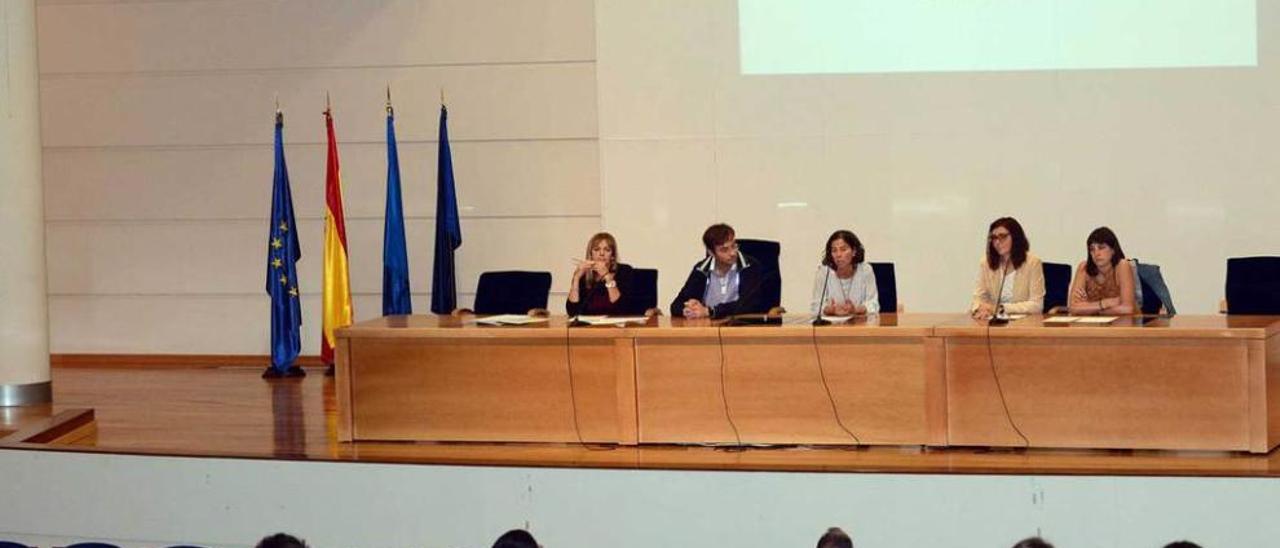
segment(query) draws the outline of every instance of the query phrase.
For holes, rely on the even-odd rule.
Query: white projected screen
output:
[[[741,72],[747,75],[1102,69],[1257,66],[1256,0],[857,0],[738,0]]]

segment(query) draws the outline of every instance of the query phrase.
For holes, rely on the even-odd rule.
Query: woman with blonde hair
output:
[[[632,267],[618,262],[618,248],[615,238],[606,231],[594,235],[589,239],[583,261],[578,261],[571,277],[571,283],[566,304],[566,310],[569,316],[586,315],[622,315],[633,313],[628,296],[631,291]]]

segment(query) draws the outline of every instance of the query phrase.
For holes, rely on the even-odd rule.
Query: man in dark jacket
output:
[[[722,318],[738,314],[767,312],[775,303],[771,302],[769,287],[777,282],[778,272],[755,259],[739,252],[734,229],[726,224],[716,224],[707,228],[703,235],[703,242],[707,252],[707,257],[695,264],[680,292],[670,306],[672,317],[681,316],[687,318]]]

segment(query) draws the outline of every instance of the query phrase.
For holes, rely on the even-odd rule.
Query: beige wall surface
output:
[[[458,258],[459,304],[469,306],[480,271],[518,268],[561,272],[600,223],[593,4],[590,0],[405,0],[380,2],[208,0],[161,2],[44,0],[38,13],[52,348],[53,352],[268,353],[268,299],[264,292],[266,221],[271,206],[273,98],[278,95],[285,114],[285,141],[303,253],[304,355],[318,352],[325,139],[322,113],[326,91],[332,97],[345,195],[353,296],[357,320],[380,316],[382,232],[386,173],[384,89],[391,85],[395,107],[415,311],[428,311],[434,223],[439,94],[445,93],[464,239]],[[565,293],[559,283],[551,299],[555,308]]]
[[[1273,213],[1280,200],[1280,154],[1280,68],[1273,61],[1280,52],[1280,2],[1258,1],[1259,67],[1234,68],[742,76],[738,64],[737,1],[599,0],[596,6],[601,179],[605,224],[632,250],[663,270],[663,295],[671,295],[700,251],[699,230],[716,220],[730,222],[741,235],[782,241],[783,304],[790,310],[806,310],[814,271],[826,237],[836,228],[854,229],[866,246],[869,260],[896,262],[900,300],[913,311],[963,311],[968,301],[988,223],[1001,215],[1015,215],[1028,231],[1033,251],[1048,261],[1075,264],[1085,258],[1085,236],[1098,225],[1112,226],[1129,256],[1161,265],[1180,312],[1214,313],[1223,292],[1226,256],[1280,254],[1280,218]]]
[[[560,311],[570,262],[591,232],[604,227],[618,236],[624,261],[661,270],[660,299],[665,306],[702,250],[697,236],[710,222],[730,221],[742,236],[778,239],[783,245],[784,306],[804,311],[822,242],[834,228],[853,228],[867,246],[869,259],[897,264],[900,300],[912,311],[952,311],[966,306],[987,222],[1006,213],[1024,221],[1035,252],[1047,261],[1077,263],[1088,231],[1101,224],[1114,227],[1129,255],[1162,266],[1180,312],[1211,313],[1221,297],[1227,256],[1279,253],[1280,169],[1280,71],[1274,64],[1280,18],[1277,0],[1259,1],[1259,66],[1247,68],[915,74],[743,76],[738,73],[736,0],[406,0],[377,2],[210,0],[173,1],[43,0],[38,12],[52,342],[53,352],[267,353],[267,298],[262,289],[264,232],[270,197],[272,100],[278,94],[285,111],[287,153],[303,239],[304,353],[316,352],[324,166],[323,101],[332,95],[342,160],[357,320],[379,315],[385,156],[382,102],[387,83],[395,92],[415,310],[427,311],[431,268],[438,99],[442,87],[447,95],[464,235],[458,266],[460,304],[470,304],[479,272],[510,267],[553,271],[552,310]]]

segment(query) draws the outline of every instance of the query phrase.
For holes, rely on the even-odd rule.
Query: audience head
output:
[[[1087,272],[1091,277],[1099,274],[1098,262],[1109,262],[1112,268],[1126,257],[1113,230],[1104,226],[1093,230],[1088,236],[1086,242],[1087,253],[1085,263]]]
[[[609,232],[600,232],[592,236],[587,245],[584,258],[589,261],[606,261],[612,268],[618,261],[618,247],[615,239]]]
[[[521,529],[514,529],[505,533],[498,538],[493,545],[493,548],[537,548],[539,546],[534,538],[528,531]]]
[[[1022,540],[1015,544],[1012,548],[1053,548],[1053,545],[1041,538],[1037,536],[1035,537],[1030,537]]]
[[[836,230],[828,239],[824,251],[822,264],[833,269],[837,268],[836,257],[851,252],[852,256],[851,265],[855,266],[863,262],[865,258],[865,250],[862,244],[855,234],[848,230]],[[840,248],[833,251],[833,247]]]
[[[1023,229],[1018,221],[1011,217],[1003,217],[993,221],[990,225],[988,233],[988,241],[986,249],[987,265],[992,271],[1001,267],[1003,256],[1008,256],[1014,269],[1020,268],[1026,260],[1030,245]]]
[[[837,527],[831,527],[819,539],[816,548],[853,548],[853,544],[850,537],[841,529]]]
[[[1195,543],[1184,540],[1172,542],[1164,546],[1164,548],[1201,548],[1201,546]]]
[[[702,239],[708,254],[715,256],[718,262],[725,264],[730,264],[738,260],[738,250],[735,231],[730,225],[719,223],[710,226],[704,232]]]
[[[255,548],[309,548],[303,540],[288,534],[282,532],[262,538],[257,544]]]

